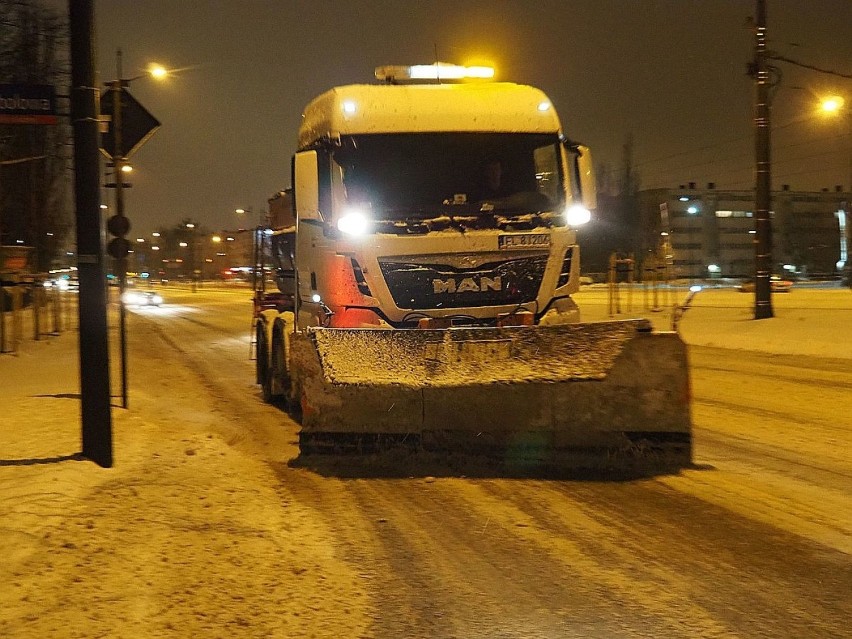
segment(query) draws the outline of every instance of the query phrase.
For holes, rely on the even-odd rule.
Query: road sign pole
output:
[[[119,285],[119,328],[122,407],[129,408],[128,381],[126,319],[126,309],[123,297],[126,289],[127,259],[129,244],[125,236],[129,228],[129,222],[125,216],[123,191],[126,186],[123,180],[123,170],[129,156],[145,142],[161,124],[137,102],[126,88],[134,78],[122,79],[122,54],[120,48],[116,54],[117,79],[106,84],[110,90],[101,101],[101,111],[111,116],[108,133],[102,139],[103,151],[112,160],[115,182],[105,186],[115,189],[115,211],[108,224],[108,228],[115,237],[109,242],[108,251],[113,258]]]
[[[115,175],[115,216],[125,218],[123,190],[123,170],[124,164],[122,130],[123,126],[122,117],[122,101],[123,88],[121,79],[122,75],[122,54],[120,48],[116,53],[116,63],[117,79],[112,84],[113,112],[113,135],[114,149],[112,158]],[[117,272],[119,287],[119,298],[118,302],[119,318],[120,366],[122,408],[129,409],[128,391],[126,320],[126,309],[124,299],[126,284],[127,259],[126,254],[114,258],[114,266]]]

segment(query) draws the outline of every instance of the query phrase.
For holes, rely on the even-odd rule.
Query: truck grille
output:
[[[396,305],[402,309],[426,309],[476,307],[527,303],[536,300],[547,263],[548,255],[535,256],[489,263],[473,268],[457,268],[449,265],[427,264],[379,260],[379,266]]]

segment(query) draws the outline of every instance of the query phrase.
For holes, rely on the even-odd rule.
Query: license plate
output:
[[[538,248],[548,248],[550,245],[550,235],[543,233],[530,233],[528,234],[506,234],[498,236],[498,247],[502,250],[518,250]]]

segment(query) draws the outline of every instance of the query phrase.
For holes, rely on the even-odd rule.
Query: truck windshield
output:
[[[491,133],[453,133],[380,134],[343,137],[333,151],[335,192],[349,205],[368,205],[377,220],[404,220],[433,218],[443,216],[514,216],[557,211],[565,205],[559,140],[557,134]]]

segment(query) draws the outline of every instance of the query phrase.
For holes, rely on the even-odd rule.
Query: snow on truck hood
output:
[[[299,148],[305,148],[321,138],[335,138],[341,135],[388,133],[447,132],[562,133],[559,118],[549,99],[542,91],[533,87],[511,83],[474,83],[470,84],[384,85],[348,85],[334,88],[315,98],[305,109],[299,133]]]

